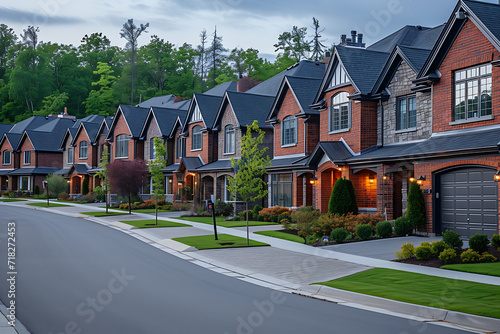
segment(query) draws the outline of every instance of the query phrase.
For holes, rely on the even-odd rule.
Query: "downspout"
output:
[[[380,143],[380,147],[383,147],[384,145],[384,111],[382,101],[380,98],[378,108],[380,115],[380,134],[381,138]]]

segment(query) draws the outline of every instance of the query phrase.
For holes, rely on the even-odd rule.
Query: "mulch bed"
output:
[[[418,260],[414,257],[406,260],[395,260],[395,262],[407,263],[408,264],[418,265],[439,268],[446,264],[462,264],[460,258],[460,254],[466,250],[457,251],[457,257],[452,261],[448,263],[443,262],[436,257],[428,260]],[[500,251],[495,247],[490,245],[487,252],[491,254],[500,260]]]

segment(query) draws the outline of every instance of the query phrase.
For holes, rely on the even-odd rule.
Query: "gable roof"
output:
[[[98,135],[101,128],[102,122],[101,124],[97,123],[81,122],[74,136],[71,144],[74,146],[78,137],[82,130],[86,130],[85,131],[91,143],[95,143],[98,139]]]
[[[216,117],[223,97],[214,96],[198,93],[194,93],[193,98],[185,118],[183,122],[183,128],[182,132],[186,132],[191,118],[196,106],[198,106],[202,116],[205,128],[210,129],[214,123]]]
[[[353,156],[353,155],[349,149],[343,141],[334,141],[330,142],[319,142],[312,154],[309,157],[306,163],[310,168],[317,169],[319,163],[324,154],[326,155],[330,161],[334,162],[342,161],[349,158]]]
[[[223,97],[226,91],[232,91],[236,92],[237,90],[237,82],[235,81],[229,81],[231,82],[227,82],[220,84],[213,88],[203,93],[203,94],[208,95],[214,96]]]
[[[13,126],[12,124],[8,124],[0,123],[0,136],[1,136],[5,133],[9,131]]]
[[[179,166],[178,170],[181,170],[182,166],[183,167],[188,171],[196,171],[197,168],[203,166],[203,163],[199,157],[183,157]]]
[[[142,102],[136,105],[136,107],[148,108],[153,107],[160,107],[165,104],[173,101],[176,97],[172,94],[167,94],[169,95],[156,96]]]
[[[18,149],[28,137],[35,151],[54,152],[60,152],[59,149],[62,137],[64,136],[64,133],[59,135],[49,132],[44,132],[32,130],[26,130],[23,134],[19,142]]]
[[[65,150],[66,142],[69,137],[71,137],[71,144],[73,143],[73,139],[75,138],[78,128],[72,127],[67,129],[61,141],[61,143],[59,149],[60,150]]]
[[[10,133],[14,133],[21,134],[26,130],[30,129],[34,129],[52,121],[54,119],[50,118],[44,116],[36,115],[17,123],[13,125],[9,131]]]
[[[127,105],[119,105],[117,112],[110,127],[108,134],[107,139],[110,139],[110,136],[113,132],[120,115],[122,115],[129,129],[130,133],[133,138],[140,138],[141,132],[143,126],[149,111],[147,108],[135,107]]]
[[[240,126],[245,127],[252,124],[254,120],[257,120],[260,128],[268,127],[265,125],[266,118],[273,103],[274,97],[270,96],[251,94],[247,92],[243,93],[239,92],[232,92],[228,91],[225,95],[223,101],[220,105],[213,127],[214,128],[218,127],[221,120],[226,109],[226,105],[230,105]]]
[[[160,132],[162,136],[167,137],[171,135],[175,126],[179,121],[182,125],[182,120],[185,119],[187,112],[183,110],[171,109],[167,108],[151,107],[149,112],[145,123],[141,132],[141,138],[145,138],[147,134],[148,129],[153,119],[156,119]]]
[[[11,146],[14,151],[18,149],[18,146],[22,136],[22,134],[13,133],[7,132],[9,133],[4,133],[4,134],[0,140],[0,146],[2,146],[4,141],[7,140]]]
[[[425,49],[432,49],[442,30],[444,25],[431,28],[427,27],[408,25],[404,27],[366,48],[367,50],[391,53],[396,45]]]

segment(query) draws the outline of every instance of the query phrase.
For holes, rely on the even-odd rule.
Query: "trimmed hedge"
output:
[[[463,242],[460,238],[460,236],[458,233],[451,230],[446,230],[443,234],[443,241],[451,247],[455,249],[460,248],[463,246]]]
[[[423,192],[416,181],[411,183],[408,195],[408,209],[406,214],[406,218],[412,223],[413,228],[418,229],[424,226],[426,221],[425,216],[425,204],[424,199]]]
[[[373,227],[370,225],[365,224],[361,224],[356,227],[356,236],[361,240],[367,240],[372,238],[373,236]]]
[[[382,238],[389,237],[392,233],[393,229],[391,223],[388,221],[383,221],[376,224],[376,230],[378,235]]]
[[[335,183],[331,194],[328,208],[328,212],[334,214],[345,215],[350,213],[357,216],[358,212],[357,199],[356,199],[354,187],[351,181],[344,178],[338,178]]]
[[[394,229],[395,233],[399,236],[402,236],[411,235],[413,228],[413,227],[410,221],[405,217],[399,217],[401,218],[397,218],[394,222]]]
[[[485,234],[476,234],[469,238],[469,247],[475,251],[481,254],[487,251],[490,242]]]

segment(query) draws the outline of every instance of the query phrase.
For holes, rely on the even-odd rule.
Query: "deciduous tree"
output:
[[[166,165],[166,159],[165,161],[166,153],[166,149],[162,141],[158,138],[154,138],[154,143],[155,159],[148,162],[149,167],[149,171],[152,177],[153,185],[152,191],[155,197],[155,224],[158,225],[158,197],[164,195],[164,181],[165,177],[161,171]]]
[[[143,183],[143,181],[147,171],[147,165],[142,159],[132,160],[123,160],[119,159],[108,165],[110,185],[113,190],[117,192],[117,194],[128,198],[129,208],[129,214],[131,214],[131,198],[139,193]]]

